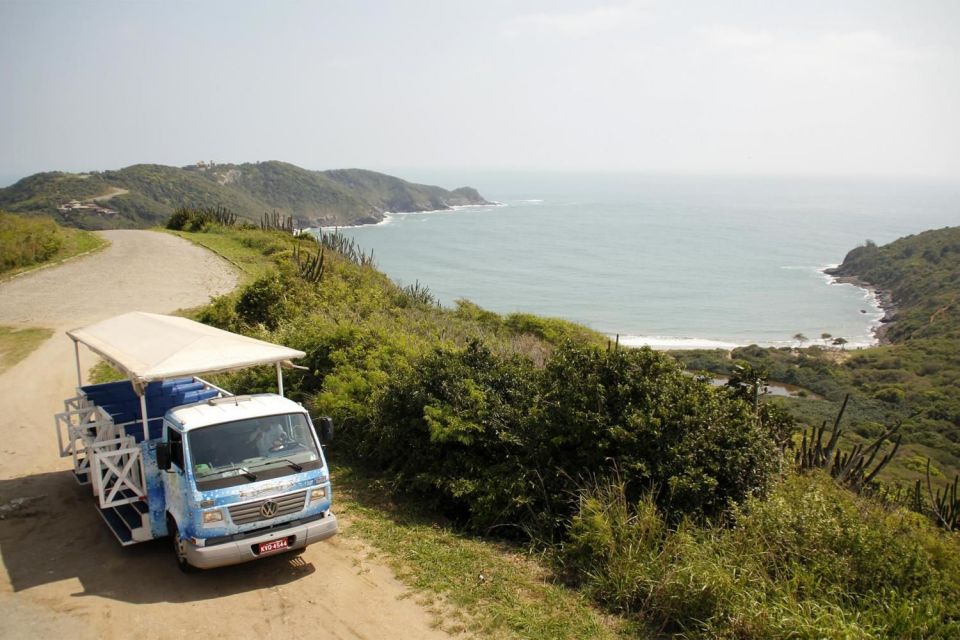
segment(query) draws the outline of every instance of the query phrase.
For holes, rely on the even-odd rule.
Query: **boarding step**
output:
[[[143,526],[143,521],[141,512],[135,508],[128,504],[124,504],[113,507],[114,512],[121,517],[121,518],[131,531]]]
[[[128,506],[133,508],[141,514],[147,514],[149,511],[149,507],[145,499],[139,496],[134,492],[128,489],[122,489],[117,493],[118,497],[127,498],[135,498],[136,501],[123,506]]]
[[[81,472],[73,471],[74,477],[78,484],[84,486],[90,484],[89,474],[85,472]]]
[[[149,532],[144,525],[140,510],[126,504],[97,510],[119,542],[124,546],[129,546],[150,539]]]

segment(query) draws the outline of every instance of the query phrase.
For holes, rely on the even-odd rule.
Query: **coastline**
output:
[[[335,225],[306,227],[303,231],[319,230],[324,231],[334,231],[344,229],[352,229],[382,226],[390,223],[392,219],[397,216],[421,214],[446,213],[472,208],[491,207],[504,207],[509,206],[505,203],[492,201],[480,204],[454,205],[441,209],[434,209],[414,211],[396,211],[398,212],[386,211],[382,212],[383,219],[375,222],[360,222],[356,224],[348,225]]]
[[[892,343],[887,336],[890,324],[896,320],[897,306],[890,291],[878,287],[866,281],[855,275],[846,275],[839,273],[842,264],[823,268],[820,272],[831,278],[831,284],[849,284],[867,291],[873,299],[876,305],[883,313],[871,330],[876,339],[878,345],[887,345]]]
[[[849,284],[865,291],[870,306],[876,309],[875,317],[869,325],[868,330],[873,339],[870,343],[854,342],[847,345],[848,349],[858,349],[890,344],[890,340],[886,336],[890,324],[894,321],[897,308],[889,291],[881,289],[855,276],[834,274],[841,265],[830,265],[817,268],[817,272],[825,276],[829,285],[838,285]],[[648,347],[657,351],[678,351],[708,349],[721,349],[729,352],[736,348],[754,345],[764,348],[795,347],[795,340],[757,341],[746,340],[738,342],[713,338],[605,333],[610,341],[618,340],[620,345],[633,348]]]
[[[684,326],[689,332],[653,331],[636,331],[629,319],[622,323],[618,317],[616,322],[604,322],[599,331],[613,342],[619,337],[619,343],[625,347],[646,347],[661,351],[716,349],[727,351],[740,347],[755,345],[765,348],[795,348],[797,343],[786,330],[782,335],[772,327],[763,327],[763,331],[755,332],[747,331],[745,327],[729,335],[724,334],[722,322],[708,324],[698,329]],[[877,289],[855,279],[837,276],[830,272],[839,265],[811,262],[804,265],[781,267],[805,272],[803,278],[816,280],[816,289],[831,284],[850,284],[857,288],[840,291],[823,290],[826,297],[837,296],[851,306],[841,320],[839,330],[826,327],[847,339],[846,349],[870,348],[885,343],[885,325],[892,316],[891,304]],[[522,203],[540,203],[535,200],[512,200],[508,202],[492,202],[486,204],[455,205],[442,208],[412,211],[385,211],[381,220],[367,220],[360,224],[320,226],[305,230],[313,233],[343,231],[363,242],[374,242],[373,237],[364,235],[363,228],[394,225],[382,231],[384,237],[396,243],[396,236],[408,227],[423,236],[423,225],[411,225],[407,223],[428,222],[432,215],[452,215],[454,220],[459,209],[473,209],[482,213],[494,213],[501,207],[519,207],[518,215],[528,210]],[[815,340],[812,344],[829,347],[829,342]],[[400,217],[409,215],[415,216],[407,221]],[[414,265],[411,269],[415,274],[420,265]],[[581,317],[576,321],[591,323]],[[439,225],[446,230],[450,224]],[[382,232],[372,232],[380,238]],[[400,261],[403,266],[410,267],[407,263]]]

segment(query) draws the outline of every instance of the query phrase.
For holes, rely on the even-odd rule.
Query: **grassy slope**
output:
[[[186,239],[194,243],[204,247],[220,256],[235,266],[241,273],[241,285],[246,285],[269,272],[273,266],[273,262],[258,249],[243,243],[244,235],[241,231],[230,235],[215,233],[191,233],[164,229],[163,231]]]
[[[388,175],[354,169],[322,172],[306,170],[288,163],[271,161],[236,165],[219,165],[203,170],[148,164],[133,165],[120,170],[77,174],[54,172],[36,174],[0,191],[0,206],[12,211],[52,216],[62,223],[87,228],[147,227],[159,224],[178,207],[224,206],[236,212],[243,219],[256,222],[264,212],[274,211],[316,224],[344,225],[378,221],[383,211],[435,209],[447,206],[484,202],[480,195],[468,189],[450,192],[440,188],[410,183]],[[119,212],[110,216],[76,212],[61,215],[56,206],[73,199],[84,201],[120,190],[128,190],[101,204]]]
[[[341,520],[349,524],[343,534],[358,537],[375,547],[403,581],[419,591],[425,604],[436,605],[444,629],[453,633],[465,630],[486,637],[547,638],[602,638],[633,637],[630,625],[625,621],[599,614],[583,596],[556,583],[541,561],[519,549],[487,540],[459,534],[430,515],[418,513],[409,505],[399,506],[386,499],[387,489],[377,480],[349,467],[339,466],[332,470]]]
[[[104,239],[92,233],[77,229],[61,227],[46,219],[28,218],[0,211],[0,254],[3,258],[0,262],[0,280],[50,264],[58,262],[105,247],[107,243]]]

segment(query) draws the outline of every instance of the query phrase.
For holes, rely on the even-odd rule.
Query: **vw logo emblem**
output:
[[[279,507],[277,503],[271,500],[267,500],[267,501],[263,503],[260,509],[261,515],[265,518],[271,518],[275,516],[277,512]]]

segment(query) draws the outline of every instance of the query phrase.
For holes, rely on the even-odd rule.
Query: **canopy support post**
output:
[[[73,340],[74,346],[76,367],[77,379],[78,393],[81,386],[82,386],[82,378],[80,362],[79,349],[79,343],[77,340]]]
[[[143,435],[144,443],[150,439],[149,435],[148,420],[146,399],[145,390],[140,395],[140,404],[142,420]]]
[[[283,378],[282,376],[281,363],[277,361],[276,365],[277,383],[278,389],[278,393],[282,398],[284,395]]]

